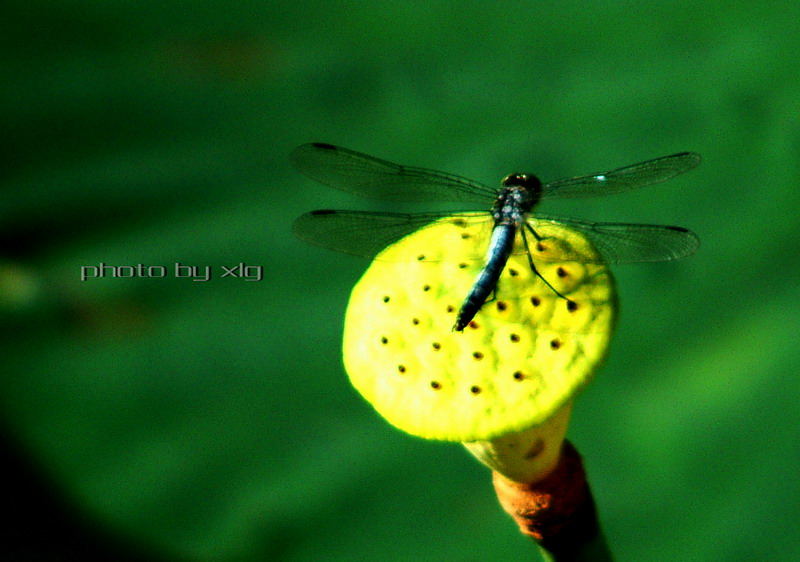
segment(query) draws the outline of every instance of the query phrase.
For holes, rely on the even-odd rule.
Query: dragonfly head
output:
[[[502,187],[522,187],[533,193],[539,193],[541,190],[541,182],[535,175],[519,174],[511,174],[504,178],[501,183]]]
[[[502,180],[501,185],[504,190],[517,192],[525,211],[527,211],[540,200],[542,189],[542,183],[536,176],[524,174],[512,174],[507,176]]]

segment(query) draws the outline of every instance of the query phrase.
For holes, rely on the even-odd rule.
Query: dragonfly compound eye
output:
[[[502,180],[501,185],[503,187],[523,187],[532,192],[537,193],[541,192],[541,181],[535,175],[521,174],[512,174],[507,176]]]

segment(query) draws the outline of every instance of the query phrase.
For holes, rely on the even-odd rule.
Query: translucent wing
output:
[[[295,220],[293,230],[295,235],[306,242],[336,251],[364,257],[372,258],[390,244],[438,219],[454,215],[446,212],[416,213],[410,214],[338,210],[318,210],[302,215]],[[491,223],[491,219],[488,213],[463,213],[456,216],[461,219]]]
[[[654,159],[606,172],[553,181],[544,185],[542,198],[574,198],[607,195],[666,181],[677,175],[693,168],[699,164],[701,160],[700,155],[692,152],[684,152]]]
[[[589,222],[546,216],[537,214],[527,223],[535,230],[542,224],[562,225],[579,232],[588,238],[601,256],[596,262],[615,263],[655,262],[676,260],[694,253],[699,248],[699,238],[691,231],[682,227],[659,225],[619,223]],[[555,255],[554,260],[559,258]]]
[[[498,191],[475,181],[452,174],[408,166],[403,166],[351,150],[322,143],[308,143],[300,146],[293,151],[290,157],[292,164],[301,172],[322,184],[363,197],[402,202],[423,201],[441,201],[478,203],[489,211]]]

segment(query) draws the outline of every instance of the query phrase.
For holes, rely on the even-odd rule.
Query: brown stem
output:
[[[521,483],[510,481],[495,471],[492,475],[498,498],[504,509],[515,519],[523,533],[531,536],[557,560],[612,560],[600,528],[593,499],[579,454],[572,444],[565,440],[558,465],[547,477],[534,483]]]

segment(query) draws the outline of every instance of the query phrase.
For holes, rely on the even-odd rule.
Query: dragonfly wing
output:
[[[340,210],[319,210],[304,214],[294,220],[293,231],[297,237],[309,243],[340,252],[369,258],[373,257],[386,247],[417,230],[428,226],[435,221],[449,216],[460,221],[492,223],[488,213],[461,213],[457,215],[445,212],[418,213],[410,214]]]
[[[613,194],[666,181],[681,173],[696,167],[701,161],[700,155],[692,152],[684,152],[654,159],[606,172],[560,180],[548,183],[543,186],[542,198],[573,198],[599,196]]]
[[[489,209],[496,195],[496,191],[478,182],[452,174],[397,164],[341,147],[323,143],[308,143],[300,146],[293,151],[290,157],[292,164],[301,172],[322,184],[363,197],[402,202],[423,201],[441,201],[479,203]]]
[[[627,263],[672,261],[692,254],[699,248],[699,238],[691,231],[682,227],[659,225],[619,223],[590,222],[546,216],[537,214],[534,218],[529,219],[529,225],[536,231],[543,225],[562,225],[583,234],[591,242],[602,258],[593,261],[607,263]],[[589,261],[584,258],[577,258],[581,261]]]

